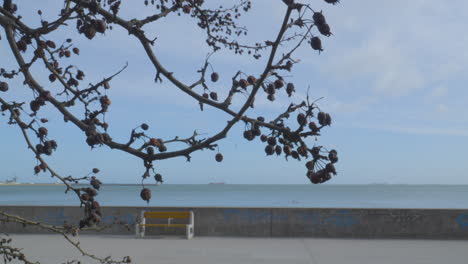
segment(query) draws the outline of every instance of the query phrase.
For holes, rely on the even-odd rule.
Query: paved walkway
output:
[[[323,239],[301,238],[246,238],[196,237],[191,240],[173,237],[157,237],[138,239],[129,236],[81,235],[80,241],[83,248],[101,256],[111,255],[116,258],[130,255],[134,263],[139,264],[153,263],[160,264],[179,263],[202,264],[247,264],[251,263],[260,264],[394,264],[400,263],[421,264],[468,264],[468,241],[428,240],[405,240]],[[96,263],[87,258],[81,257],[79,253],[59,235],[33,235],[11,234],[16,247],[22,247],[31,258],[42,263],[64,263],[68,255],[75,259],[80,259],[84,263]]]

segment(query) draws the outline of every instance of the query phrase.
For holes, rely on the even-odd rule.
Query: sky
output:
[[[305,98],[308,88],[311,98],[320,98],[319,107],[333,116],[333,126],[325,128],[315,144],[337,149],[340,160],[336,165],[338,173],[328,184],[364,184],[379,183],[402,184],[468,184],[466,155],[468,130],[468,111],[466,107],[468,54],[464,51],[468,46],[468,35],[464,33],[468,22],[466,1],[456,0],[447,2],[431,0],[402,1],[342,0],[339,5],[330,5],[318,0],[308,1],[316,11],[323,10],[333,34],[330,38],[322,38],[324,52],[319,54],[306,45],[299,49],[295,57],[302,60],[285,79],[295,83],[297,93],[290,99],[283,95],[272,104],[261,95],[251,116],[272,116],[284,110],[291,100],[298,102]],[[106,94],[113,100],[105,119],[110,123],[109,134],[120,143],[129,139],[130,130],[144,122],[150,125],[149,133],[156,138],[188,137],[196,130],[209,136],[222,129],[229,117],[207,106],[202,113],[194,100],[166,82],[154,84],[154,70],[138,42],[123,30],[115,29],[90,41],[83,36],[77,36],[72,25],[52,35],[56,39],[72,38],[81,51],[80,56],[72,56],[73,63],[83,68],[88,82],[96,82],[120,69],[128,62],[128,68],[111,83],[112,88]],[[154,163],[156,168],[168,184],[201,184],[218,181],[237,184],[309,184],[303,162],[265,155],[260,141],[246,142],[242,136],[244,125],[239,123],[218,146],[225,160],[218,164],[214,159],[216,152],[206,150],[193,153],[191,163],[179,158]],[[85,143],[85,136],[74,126],[63,122],[59,114],[49,106],[43,113],[51,122],[48,126],[50,135],[60,144],[56,154],[46,158],[48,163],[63,176],[84,176],[94,167],[101,168],[100,179],[106,183],[139,183],[144,170],[140,160],[122,152],[104,147],[91,150]],[[203,34],[189,17],[172,16],[146,29],[148,34],[156,37],[155,53],[166,67],[182,80],[189,82],[196,80],[196,74],[210,50],[204,43]],[[53,182],[47,174],[33,175],[35,160],[16,127],[6,125],[7,118],[0,116],[0,181],[16,174],[21,182]],[[282,1],[254,0],[250,12],[243,14],[239,22],[249,28],[249,34],[239,40],[251,42],[274,38],[282,20],[286,8]],[[238,69],[258,76],[263,71],[264,59],[257,61],[247,56],[236,56],[227,50],[212,55],[211,62],[221,79],[212,88],[220,95],[225,95],[232,76]],[[63,0],[18,1],[23,20],[37,25],[39,18],[36,12],[41,8],[45,19],[52,20],[61,8]],[[143,1],[124,1],[121,14],[127,19],[149,15],[155,9],[145,8]],[[10,84],[10,92],[1,95],[8,100],[31,100],[31,93],[20,78]],[[15,63],[1,31],[0,50],[0,67],[11,68]],[[59,89],[50,85],[43,70],[36,68],[35,73],[42,84],[50,90]],[[242,97],[233,103],[239,106]],[[212,1],[216,4],[232,1]]]

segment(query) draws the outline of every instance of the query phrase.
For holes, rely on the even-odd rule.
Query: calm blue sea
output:
[[[152,191],[152,198],[148,206],[193,206],[248,207],[302,207],[379,208],[455,208],[468,209],[468,185],[372,185],[246,185],[226,184],[186,185],[165,184],[158,186],[148,186]],[[78,205],[78,200],[73,193],[64,194],[65,187],[61,185],[44,186],[24,185],[19,186],[11,185],[0,185],[0,205]],[[97,197],[102,206],[146,206],[146,202],[142,201],[139,196],[141,185],[103,185]]]

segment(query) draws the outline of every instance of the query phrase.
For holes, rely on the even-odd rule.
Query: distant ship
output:
[[[20,184],[17,182],[17,178],[15,175],[14,177],[3,182],[0,182],[0,184],[7,185]]]

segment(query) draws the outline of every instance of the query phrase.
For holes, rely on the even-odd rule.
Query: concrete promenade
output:
[[[250,263],[267,264],[392,264],[400,263],[423,264],[468,264],[468,240],[439,240],[391,239],[387,240],[377,239],[343,239],[289,238],[241,238],[219,237],[196,237],[191,240],[175,237],[165,237],[157,236],[141,239],[137,239],[132,236],[114,235],[81,235],[79,239],[83,248],[101,256],[111,255],[115,258],[130,255],[134,263],[139,264],[176,264],[180,263],[203,264],[246,264]],[[79,253],[59,235],[39,234],[11,234],[15,247],[24,248],[24,252],[31,256],[31,259],[45,263],[62,263],[71,258],[82,260],[82,263],[96,263],[87,258],[81,257]]]

